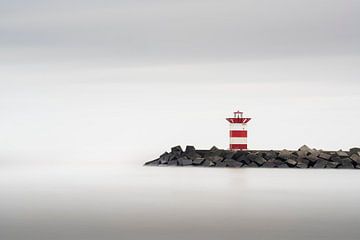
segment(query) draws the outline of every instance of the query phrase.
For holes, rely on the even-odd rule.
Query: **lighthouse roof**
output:
[[[231,123],[246,123],[250,121],[252,119],[250,118],[244,118],[243,116],[243,112],[239,111],[235,111],[237,112],[234,112],[234,117],[232,118],[227,118],[225,119]]]

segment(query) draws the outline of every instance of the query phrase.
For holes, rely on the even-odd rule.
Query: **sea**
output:
[[[264,239],[273,240],[360,240],[360,170],[324,169],[267,169],[243,168],[239,169],[192,167],[155,167],[143,166],[141,160],[132,163],[120,164],[113,163],[103,164],[59,164],[5,165],[0,167],[0,240],[7,240],[186,240],[260,240]]]

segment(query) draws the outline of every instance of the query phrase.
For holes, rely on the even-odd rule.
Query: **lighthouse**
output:
[[[247,123],[252,119],[250,118],[244,118],[243,116],[243,112],[238,111],[234,112],[234,116],[231,118],[226,118],[226,119],[230,124],[230,133],[229,131],[230,139],[230,144],[229,146],[230,150],[236,151],[247,150]]]

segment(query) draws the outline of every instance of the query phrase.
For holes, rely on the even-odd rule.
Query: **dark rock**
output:
[[[326,168],[336,168],[339,164],[340,163],[329,161],[327,161],[326,166]]]
[[[176,153],[180,155],[182,152],[183,154],[183,151],[181,147],[182,146],[177,145],[179,146],[172,147],[171,150],[172,153]]]
[[[226,163],[226,166],[229,167],[236,167],[234,168],[238,167],[241,167],[243,164],[239,162],[232,159],[226,159],[225,158],[224,163]]]
[[[251,161],[256,161],[254,160],[258,157],[256,153],[251,153],[247,155],[247,158]]]
[[[185,149],[186,154],[187,153],[194,152],[196,151],[194,146],[187,145]]]
[[[331,157],[331,155],[323,152],[322,151],[319,155],[319,158],[326,159],[324,160],[329,160]]]
[[[335,153],[340,157],[348,157],[349,155],[347,152],[340,150]]]
[[[213,162],[216,162],[224,160],[223,159],[223,157],[219,156],[214,155],[216,156],[208,156],[204,158]]]
[[[185,152],[184,156],[185,156],[190,159],[195,159],[201,157],[201,155],[196,152]]]
[[[158,166],[160,164],[160,160],[158,159],[156,159],[145,163],[145,165],[150,166]]]
[[[235,151],[237,152],[233,152],[235,153],[233,157],[232,158],[236,160],[241,157],[242,157],[246,156],[245,157],[250,153],[247,151]]]
[[[350,154],[356,154],[360,156],[360,148],[356,147],[352,148],[349,150]]]
[[[297,162],[296,160],[292,159],[288,159],[286,162],[289,166],[294,167],[296,166]]]
[[[254,162],[250,162],[252,163],[248,164],[249,167],[258,167],[258,165]]]
[[[343,158],[345,159],[341,159],[341,165],[338,166],[338,168],[343,168],[350,169],[355,167],[353,165],[351,159],[347,158]]]
[[[358,164],[360,164],[360,156],[356,154],[352,154],[350,157],[351,160]]]
[[[335,155],[333,155],[332,157],[331,155],[330,161],[336,162],[340,163],[341,159],[339,156]]]
[[[226,151],[224,157],[226,159],[231,159],[235,156],[236,152],[232,151]]]
[[[319,159],[318,154],[314,153],[310,153],[310,154],[306,156],[306,160],[307,158],[310,162],[314,163],[318,161]]]
[[[170,166],[177,166],[178,164],[178,160],[177,159],[173,159],[167,162],[169,163],[166,163]]]
[[[167,164],[168,161],[174,158],[174,155],[172,154],[170,154],[166,152],[162,154],[159,159],[161,165],[162,164]]]
[[[272,162],[276,165],[274,166],[278,166],[285,163],[285,161],[281,159],[273,159],[275,160],[270,160],[267,162]]]
[[[327,166],[327,162],[328,161],[321,159],[319,160],[315,163],[313,167],[316,168],[325,168],[326,164]]]
[[[247,155],[241,155],[240,157],[235,160],[237,161],[248,165],[248,163],[249,165],[251,161],[248,159]]]
[[[300,152],[310,152],[312,149],[307,146],[308,145],[304,145],[297,150]]]
[[[190,159],[188,159],[184,157],[180,158],[178,160],[178,165],[183,166],[192,165],[192,160]]]
[[[215,151],[218,151],[219,149],[215,146],[214,146],[209,150],[213,152]]]
[[[198,158],[193,159],[193,165],[201,165],[204,161],[205,159],[200,157],[196,157]]]
[[[273,162],[266,162],[261,166],[264,168],[273,168],[277,165]]]
[[[264,157],[266,160],[275,159],[278,155],[279,154],[274,151],[272,150],[264,153]]]
[[[266,162],[266,158],[265,160],[262,156],[257,156],[255,160],[253,161],[255,162],[259,165],[261,165],[265,163]]]
[[[299,168],[308,168],[309,166],[309,160],[300,158],[300,159],[297,160],[298,163],[297,163],[296,167]]]
[[[212,147],[211,150],[207,151],[204,156],[206,158],[210,157],[211,156],[217,156],[222,157],[224,150],[217,149],[216,147]]]
[[[202,163],[201,165],[207,167],[209,167],[211,165],[211,161],[205,159]]]
[[[278,168],[288,168],[290,167],[286,164],[285,163],[278,165]]]
[[[226,167],[226,163],[225,162],[217,161],[219,162],[215,162],[215,166],[218,167]]]
[[[292,154],[292,152],[285,149],[281,151],[280,151],[278,155],[278,158],[280,158],[284,160],[286,160],[290,158]]]

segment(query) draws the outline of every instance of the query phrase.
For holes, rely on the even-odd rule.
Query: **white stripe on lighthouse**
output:
[[[236,123],[231,123],[230,126],[230,130],[246,130],[246,124]]]
[[[231,137],[230,140],[230,144],[247,144],[247,138],[233,137]]]

